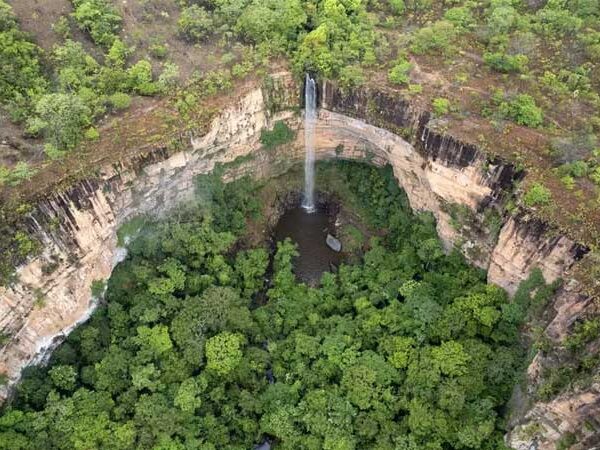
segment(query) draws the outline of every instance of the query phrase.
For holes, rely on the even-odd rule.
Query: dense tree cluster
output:
[[[223,185],[215,175],[198,179],[199,205],[180,210],[164,222],[147,224],[130,246],[130,254],[111,276],[105,300],[88,323],[75,330],[55,352],[48,367],[27,369],[13,402],[0,417],[0,449],[206,449],[247,449],[269,437],[279,449],[406,449],[502,449],[502,412],[524,357],[518,342],[518,329],[534,290],[539,290],[539,283],[524,287],[517,302],[508,302],[505,292],[484,282],[484,273],[466,265],[459,253],[444,254],[430,215],[412,213],[389,168],[383,171],[345,162],[339,168],[339,175],[373,227],[385,228],[385,238],[374,238],[360,265],[341,266],[337,272],[324,274],[320,288],[311,288],[296,281],[293,271],[294,243],[279,242],[270,267],[269,253],[262,248],[233,251],[244,232],[245,218],[259,211],[250,179]]]

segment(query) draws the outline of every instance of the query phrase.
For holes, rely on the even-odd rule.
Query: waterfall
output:
[[[315,141],[314,135],[317,117],[317,97],[315,80],[311,78],[309,74],[306,74],[305,87],[305,179],[304,198],[302,206],[306,211],[311,212],[315,211],[314,196],[314,183],[315,157],[314,153]]]

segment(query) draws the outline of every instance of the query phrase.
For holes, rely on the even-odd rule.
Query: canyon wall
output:
[[[173,154],[160,147],[141,155],[101,169],[99,176],[80,182],[61,192],[49,194],[27,218],[30,234],[43,243],[44,251],[17,269],[19,282],[0,289],[0,331],[11,338],[0,351],[0,372],[7,374],[11,382],[0,391],[5,398],[25,366],[42,359],[75,326],[88,317],[94,306],[90,288],[93,281],[107,279],[115,265],[124,257],[124,250],[118,247],[117,230],[136,215],[162,215],[175,205],[194,198],[194,176],[212,171],[216,163],[225,164],[229,178],[249,174],[258,177],[267,177],[282,172],[303,158],[302,122],[297,110],[299,88],[288,72],[272,75],[265,86],[255,86],[219,113],[206,134],[191,137],[188,149]],[[503,213],[502,203],[511,195],[512,185],[524,175],[510,164],[486,155],[473,146],[436,131],[429,114],[413,107],[410,102],[380,91],[356,90],[346,93],[330,82],[320,85],[321,108],[316,131],[317,159],[343,158],[363,160],[378,165],[390,163],[414,210],[431,212],[436,216],[439,235],[447,248],[458,246],[473,263],[489,270],[489,280],[512,293],[533,268],[540,267],[548,282],[562,276],[586,250],[564,236],[556,235],[544,224],[525,213],[509,216]],[[527,439],[519,432],[509,434],[515,449],[537,442],[538,448],[547,448],[563,432],[577,429],[588,416],[599,396],[590,391],[577,394],[577,411],[564,420],[565,402],[532,405],[516,416],[513,423],[517,432],[532,423],[543,422],[542,431]],[[589,300],[577,295],[577,289],[563,289],[551,307],[557,309],[549,329],[557,343],[564,337]],[[260,130],[272,127],[277,120],[285,120],[297,133],[293,143],[271,150],[263,149],[259,142]],[[488,211],[495,211],[496,222],[489,222]],[[457,206],[462,207],[462,217],[456,217]]]

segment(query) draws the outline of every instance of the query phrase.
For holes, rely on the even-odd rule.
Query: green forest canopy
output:
[[[88,323],[77,328],[54,353],[49,366],[27,368],[14,400],[0,416],[0,449],[151,449],[155,450],[212,449],[248,450],[265,438],[273,440],[277,449],[368,449],[389,450],[503,449],[503,410],[525,360],[518,333],[531,302],[542,302],[549,292],[538,272],[521,288],[511,303],[502,289],[485,283],[484,273],[467,265],[458,252],[444,254],[431,215],[412,213],[391,172],[352,163],[339,163],[338,174],[353,197],[347,200],[365,210],[369,226],[385,229],[384,238],[374,238],[360,264],[342,266],[337,273],[325,273],[320,288],[311,288],[295,280],[292,263],[296,250],[292,241],[278,243],[270,283],[265,284],[270,257],[266,248],[231,251],[244,234],[247,217],[261,217],[254,184],[246,179],[223,186],[216,174],[198,178],[198,204],[180,209],[167,220],[146,224],[139,237],[132,242],[127,260],[118,266],[109,282],[105,298]],[[266,299],[257,303],[257,294],[266,289]]]

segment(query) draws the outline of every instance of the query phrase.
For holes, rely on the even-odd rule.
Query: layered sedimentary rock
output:
[[[50,194],[39,203],[28,219],[30,234],[44,244],[44,252],[18,268],[19,282],[9,287],[0,288],[0,331],[11,338],[0,352],[0,370],[16,382],[23,367],[43,357],[59,339],[88,317],[94,306],[90,288],[93,280],[106,280],[124,252],[117,245],[117,229],[130,219],[141,214],[161,214],[178,204],[194,197],[194,176],[212,171],[216,163],[230,163],[226,175],[230,178],[246,174],[263,178],[282,171],[303,158],[302,122],[297,110],[299,88],[288,73],[273,75],[267,87],[257,85],[240,98],[236,99],[214,119],[208,133],[190,138],[188,149],[175,153],[158,148],[115,165],[102,168],[98,177],[80,182],[62,192]],[[584,253],[584,249],[564,236],[556,235],[544,224],[524,214],[504,217],[498,236],[491,233],[482,213],[486,209],[502,210],[501,206],[522,174],[510,164],[488,156],[473,146],[436,131],[428,113],[414,108],[410,102],[384,92],[364,90],[345,92],[330,83],[320,85],[321,108],[315,134],[317,159],[337,158],[360,159],[378,165],[390,163],[414,210],[430,211],[436,217],[439,235],[448,249],[456,244],[476,264],[489,270],[489,280],[512,293],[533,268],[540,267],[548,282],[560,277]],[[519,430],[548,417],[536,438],[544,445],[566,430],[577,430],[590,412],[598,412],[591,405],[600,397],[592,390],[576,396],[536,405],[523,412],[514,423]],[[564,289],[553,304],[557,314],[547,330],[558,342],[590,300]],[[278,120],[285,120],[296,132],[296,141],[271,151],[262,150],[259,140],[260,131],[273,125]],[[457,228],[449,212],[452,205],[462,205],[472,212],[473,220],[469,227]],[[520,433],[511,433],[511,443],[517,447],[533,443],[534,438],[522,439]],[[0,394],[6,396],[9,390],[6,386]],[[570,408],[577,410],[570,415],[565,413]]]

